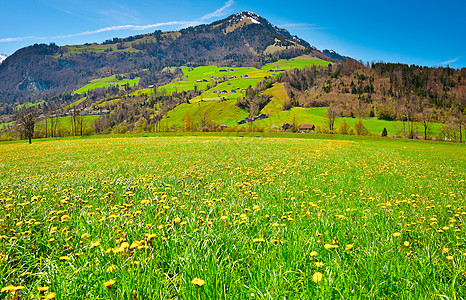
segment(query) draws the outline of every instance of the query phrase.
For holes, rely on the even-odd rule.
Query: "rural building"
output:
[[[299,127],[299,131],[304,132],[314,131],[315,129],[315,125],[313,124],[301,124]]]

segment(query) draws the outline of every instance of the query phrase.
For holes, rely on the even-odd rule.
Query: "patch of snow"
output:
[[[252,23],[257,24],[262,24],[260,22],[255,19],[251,17],[246,17],[252,21]]]
[[[7,55],[2,53],[0,53],[0,65],[7,57]]]

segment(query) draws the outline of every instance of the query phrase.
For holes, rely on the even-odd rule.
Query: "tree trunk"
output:
[[[29,137],[29,144],[33,143],[32,142],[31,137]]]

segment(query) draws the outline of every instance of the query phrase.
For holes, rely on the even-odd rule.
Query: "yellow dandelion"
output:
[[[115,280],[111,279],[113,280],[106,281],[108,282],[103,283],[104,287],[109,288],[114,284],[115,284]]]
[[[116,271],[118,267],[115,265],[114,264],[110,265],[108,268],[107,266],[106,272],[110,273],[115,271],[115,269]]]
[[[445,247],[445,248],[442,249],[442,251],[445,255],[446,254],[448,253],[450,249]]]
[[[59,260],[64,261],[69,261],[70,259],[70,257],[68,256],[61,256],[59,259]]]
[[[404,244],[404,246],[408,247],[410,245],[409,241],[406,241],[402,244]]]
[[[65,222],[70,220],[71,219],[69,215],[63,215],[61,218],[61,222]]]
[[[320,268],[324,266],[324,263],[322,262],[315,262],[315,266],[318,268]]]
[[[56,293],[52,292],[48,293],[47,295],[45,295],[44,299],[52,299],[56,297]]]
[[[329,250],[333,248],[332,245],[327,243],[327,244],[324,245],[324,248],[327,250]]]
[[[321,281],[323,277],[322,273],[318,272],[317,272],[312,276],[312,280],[317,283]]]
[[[452,256],[446,256],[446,259],[451,261],[452,260],[455,258]]]
[[[202,279],[195,277],[191,282],[192,284],[197,286],[200,287],[204,285],[205,283],[206,282]]]
[[[3,287],[0,291],[1,292],[16,292],[25,288],[24,286],[18,286],[8,285],[10,286]]]
[[[37,287],[37,290],[42,293],[47,291],[47,290],[50,288],[46,286],[44,287]]]
[[[392,236],[396,237],[400,237],[402,234],[398,232],[396,232],[392,234],[394,235]]]
[[[83,238],[87,238],[91,237],[91,235],[87,233],[85,233],[81,235],[81,238],[85,239]]]
[[[348,244],[347,246],[346,244],[345,250],[347,250],[348,251],[353,249],[353,244]]]
[[[253,210],[257,211],[260,210],[260,206],[258,205],[254,205],[253,208]]]
[[[90,247],[91,249],[97,247],[101,245],[100,241],[94,241],[96,242],[91,242],[91,246]]]
[[[227,221],[228,217],[224,215],[223,216],[222,215],[220,219],[225,221],[226,219]]]
[[[265,239],[263,238],[257,238],[253,239],[253,241],[254,243],[259,242],[265,242]]]
[[[314,257],[318,255],[319,254],[315,251],[311,251],[310,254],[311,257]]]

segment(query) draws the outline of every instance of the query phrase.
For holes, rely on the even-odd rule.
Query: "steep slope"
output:
[[[221,66],[252,66],[259,67],[266,63],[282,58],[290,58],[305,54],[309,54],[328,61],[334,61],[303,40],[271,24],[265,19],[251,12],[242,12],[211,24],[191,27],[174,32],[157,32],[125,38],[115,38],[100,44],[89,44],[60,47],[54,44],[47,45],[43,44],[30,46],[19,50],[4,61],[0,66],[0,103],[18,103],[35,100],[53,94],[72,91],[93,79],[105,77],[115,74],[134,73],[141,78],[140,85],[145,86],[157,83],[159,71],[168,66],[192,65],[191,66],[214,64]]]

